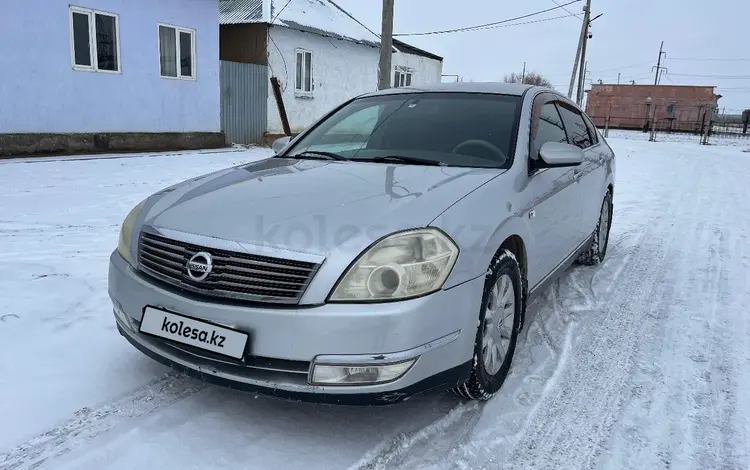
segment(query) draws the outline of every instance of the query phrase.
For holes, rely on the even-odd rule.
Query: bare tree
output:
[[[521,74],[513,73],[504,77],[503,80],[506,83],[520,83],[539,86],[547,87],[552,88],[552,82],[542,75],[535,72],[527,72],[522,76]]]

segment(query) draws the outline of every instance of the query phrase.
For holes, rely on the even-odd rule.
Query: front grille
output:
[[[142,231],[139,241],[139,269],[146,274],[190,292],[210,296],[261,303],[294,304],[298,303],[319,266],[315,263],[283,259],[205,247],[171,239]],[[211,272],[204,280],[196,281],[188,276],[186,267],[189,259],[195,254],[202,251],[209,253],[213,259],[213,266]]]

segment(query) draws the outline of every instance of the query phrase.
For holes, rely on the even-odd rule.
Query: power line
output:
[[[569,10],[563,6],[555,0],[550,0],[556,5],[561,6],[561,8],[572,16],[577,18],[583,21],[583,18],[579,15],[581,14],[574,13]]]
[[[679,76],[695,78],[704,78],[725,79],[750,80],[750,75],[711,75],[691,74],[669,73],[669,75],[675,76]]]
[[[504,24],[478,28],[471,30],[472,31],[480,31],[484,30],[502,28],[523,25],[539,23],[566,18],[570,17],[575,15],[562,15],[558,16],[536,20],[527,21],[508,24]]]
[[[729,58],[725,59],[719,58],[669,58],[666,60],[673,61],[716,61],[720,62],[725,61],[723,62],[742,61],[750,61],[750,59],[746,58]]]
[[[563,8],[569,5],[580,2],[582,0],[573,0],[567,3],[546,9],[534,12],[516,17],[494,22],[467,27],[444,30],[433,31],[414,33],[405,33],[395,34],[392,36],[417,36],[441,34],[451,33],[483,29],[490,27],[512,22]]]
[[[288,0],[286,3],[271,20],[271,23],[272,25],[279,16],[287,7],[291,2],[293,0]]]
[[[637,76],[620,76],[620,80],[624,82],[629,82],[634,80],[639,81],[645,80],[650,78],[653,79],[653,75],[651,73]],[[612,79],[604,79],[598,78],[595,80],[602,80],[606,84],[615,84],[617,79],[616,78]],[[620,83],[623,84],[625,83]]]
[[[469,29],[460,32],[471,32],[510,27],[539,23],[562,19],[571,17],[576,15],[564,15],[547,18],[536,20],[506,24],[502,24],[490,26],[477,27],[473,29]],[[394,36],[408,36],[411,34],[394,34]],[[442,34],[440,33],[433,33],[436,34]]]
[[[381,39],[381,35],[372,30],[359,20],[355,17],[348,11],[333,1],[329,0],[332,5],[358,24],[375,36],[379,39]]]
[[[595,73],[600,73],[618,70],[652,64],[652,61],[644,61],[646,62],[642,62],[634,64],[623,66],[616,67],[608,69],[598,70],[593,70],[590,72]]]

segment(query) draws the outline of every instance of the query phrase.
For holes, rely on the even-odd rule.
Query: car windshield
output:
[[[521,103],[520,96],[462,93],[411,93],[373,96],[354,100],[322,122],[283,155],[315,158],[344,159],[390,163],[432,164],[473,167],[508,168],[511,163],[511,154],[515,145],[515,131]]]

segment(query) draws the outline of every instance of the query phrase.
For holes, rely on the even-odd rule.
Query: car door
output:
[[[598,221],[603,194],[605,179],[603,165],[602,145],[600,145],[598,137],[586,123],[586,119],[581,111],[571,103],[560,102],[559,107],[566,129],[570,143],[579,147],[583,150],[584,156],[582,164],[575,169],[575,177],[578,178],[579,184],[581,215],[576,237],[577,242],[571,249],[586,240],[593,232]]]
[[[529,169],[527,190],[531,207],[527,214],[530,231],[534,246],[529,259],[529,284],[532,289],[541,282],[570,254],[577,239],[581,222],[580,198],[579,183],[574,173],[575,167],[534,169],[534,161],[539,159],[539,150],[545,142],[569,142],[563,121],[558,109],[555,95],[546,93],[537,97],[533,107],[529,151]]]
[[[592,169],[583,176],[582,181],[584,188],[584,204],[590,207],[583,213],[583,227],[589,229],[589,233],[593,232],[598,222],[603,198],[606,190],[607,170],[607,166],[613,157],[610,147],[606,144],[591,120],[585,113],[581,113],[592,138],[592,146],[584,151],[587,164],[591,165]]]

